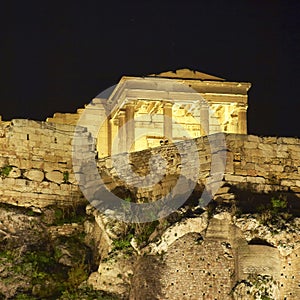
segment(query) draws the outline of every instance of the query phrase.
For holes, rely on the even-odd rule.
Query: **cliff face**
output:
[[[300,248],[300,218],[294,216],[284,208],[278,209],[272,206],[266,207],[256,214],[244,214],[235,208],[239,206],[238,200],[235,206],[220,205],[210,206],[205,210],[186,205],[179,209],[175,214],[159,221],[145,224],[129,224],[113,221],[88,205],[85,212],[83,208],[76,211],[65,208],[50,207],[35,211],[18,207],[3,205],[0,210],[1,221],[0,228],[1,247],[0,252],[0,299],[199,299],[298,299],[300,294],[299,284]]]
[[[141,231],[133,237],[128,233],[119,234],[118,239],[111,237],[112,248],[100,263],[98,272],[92,273],[88,281],[96,289],[105,290],[119,294],[126,299],[256,299],[298,299],[300,294],[299,283],[300,219],[277,212],[266,220],[264,215],[268,210],[255,214],[239,214],[224,207],[218,207],[213,211],[195,211],[192,217],[190,209],[182,208],[177,216],[178,220],[172,224],[165,218],[147,238]],[[142,231],[148,232],[149,227],[145,227]]]
[[[93,245],[89,236],[85,234],[84,223],[88,220],[84,207],[49,207],[33,211],[29,209],[1,204],[0,210],[0,299],[93,299],[119,299],[100,291],[93,291],[83,283],[98,263],[97,257],[93,255]]]

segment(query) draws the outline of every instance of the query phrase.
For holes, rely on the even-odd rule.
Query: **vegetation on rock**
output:
[[[30,209],[16,207],[2,204],[0,208],[0,215],[1,219],[0,230],[0,299],[17,299],[22,300],[45,299],[84,299],[88,300],[95,299],[118,299],[114,296],[101,291],[95,291],[83,284],[95,267],[93,263],[92,251],[85,242],[85,235],[83,231],[55,234],[55,229],[63,228],[67,224],[73,225],[75,220],[81,224],[88,218],[82,208],[54,208],[48,207],[40,213],[35,213]]]

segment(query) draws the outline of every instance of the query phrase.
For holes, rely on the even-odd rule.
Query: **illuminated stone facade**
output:
[[[79,109],[76,114],[64,114],[58,113],[46,120],[49,122],[75,125],[80,118],[79,124],[87,127],[97,141],[97,150],[100,157],[108,156],[117,153],[138,151],[158,146],[162,143],[169,143],[194,138],[219,132],[247,134],[247,103],[248,97],[247,93],[251,83],[229,82],[217,77],[186,69],[174,71],[143,77],[136,77],[124,76],[116,86],[110,92],[101,94],[83,109]]]

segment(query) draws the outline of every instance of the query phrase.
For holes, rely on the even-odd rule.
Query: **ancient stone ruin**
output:
[[[131,152],[159,146],[161,139],[176,142],[219,132],[247,134],[247,128],[246,116],[248,99],[247,93],[251,85],[249,83],[229,82],[217,77],[198,72],[182,69],[175,72],[167,72],[156,75],[151,75],[144,77],[135,77],[123,76],[120,81],[109,94],[102,93],[83,109],[79,109],[76,114],[69,114],[56,113],[52,118],[48,118],[47,122],[62,124],[76,125],[84,110],[84,115],[80,124],[87,127],[97,141],[97,149],[99,157],[107,156],[112,154],[113,142],[117,143],[113,153],[119,153],[127,151]],[[103,123],[98,125],[101,116],[105,116]],[[127,124],[126,128],[122,127]]]
[[[97,174],[92,173],[82,180],[93,182],[100,173],[105,188],[113,192],[117,190],[126,191],[137,202],[154,201],[171,193],[173,197],[179,197],[184,191],[184,187],[174,190],[183,162],[188,171],[185,175],[188,180],[195,182],[196,188],[188,199],[192,204],[187,203],[181,207],[182,217],[172,222],[160,219],[161,232],[157,229],[146,243],[138,247],[131,239],[132,254],[126,256],[116,252],[111,256],[115,241],[120,235],[119,221],[111,220],[88,204],[88,212],[95,217],[95,224],[85,224],[87,234],[94,238],[97,244],[100,258],[98,271],[91,274],[88,281],[96,289],[112,292],[124,299],[253,299],[253,295],[259,299],[300,299],[300,241],[299,237],[300,187],[300,142],[299,138],[273,137],[261,137],[247,134],[247,113],[249,83],[229,82],[217,77],[186,69],[141,77],[123,77],[115,87],[106,93],[102,93],[84,108],[78,109],[76,113],[58,113],[44,122],[19,119],[0,122],[0,201],[11,205],[43,209],[50,205],[64,206],[88,203],[81,191],[78,181],[82,172],[73,156],[75,132],[80,134],[81,157],[96,160]],[[134,183],[131,176],[121,178],[112,160],[116,159],[129,164],[136,174],[143,176],[151,170],[150,157],[162,156],[167,165],[160,181],[151,186],[132,187]],[[211,204],[220,205],[224,208],[214,211],[210,206],[199,213],[194,211],[201,199],[201,193],[210,178],[212,168],[223,171],[220,186],[213,196]],[[268,215],[255,215],[263,205],[267,206],[272,199],[285,201],[289,214],[294,214],[294,218],[288,217],[280,225],[267,223]],[[194,151],[191,145],[195,145],[200,168],[196,169],[194,161],[185,161],[178,153],[182,149]],[[224,151],[226,156],[225,162],[213,160],[218,151]],[[222,135],[227,148],[217,149]],[[213,153],[210,142],[213,138],[216,144]],[[238,213],[237,205],[244,210]],[[129,160],[124,162],[124,152]],[[170,224],[164,227],[163,220]]]

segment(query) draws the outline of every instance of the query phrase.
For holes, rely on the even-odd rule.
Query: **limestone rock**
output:
[[[59,184],[64,182],[63,173],[59,171],[51,171],[46,173],[46,177],[48,180]]]
[[[11,171],[9,173],[8,177],[15,178],[17,178],[21,176],[21,171],[20,169],[16,167],[12,167]]]
[[[128,299],[128,294],[131,278],[133,274],[133,269],[135,257],[129,257],[118,252],[118,255],[106,261],[101,263],[97,272],[92,273],[88,279],[88,284],[93,286],[94,290],[104,290],[110,293],[116,294],[122,297],[122,299]]]
[[[59,263],[64,265],[67,266],[71,267],[73,264],[72,260],[72,256],[70,252],[67,247],[62,245],[58,245],[56,248],[56,251],[61,254],[59,258]]]
[[[280,299],[279,287],[279,283],[273,280],[271,276],[256,275],[251,277],[247,280],[240,283],[234,287],[233,292],[233,299],[243,299],[247,300],[254,299],[253,296],[256,299]]]
[[[31,170],[25,172],[24,175],[27,178],[33,181],[37,181],[39,182],[43,181],[44,177],[44,173],[40,170],[35,169],[31,169]]]

